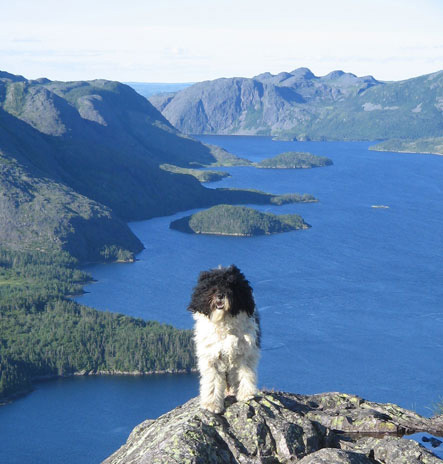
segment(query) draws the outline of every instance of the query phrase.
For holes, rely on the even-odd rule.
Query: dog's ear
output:
[[[239,311],[244,311],[250,316],[254,315],[255,307],[255,303],[253,295],[253,291],[251,287],[246,279],[242,279],[236,287],[235,291],[236,293],[236,298]]]
[[[191,300],[188,306],[187,310],[193,313],[200,313],[208,315],[210,311],[210,309],[207,303],[207,292],[211,285],[212,273],[211,271],[202,271],[199,275],[197,284],[194,288],[191,296]]]
[[[242,311],[246,312],[250,316],[254,315],[255,307],[255,303],[253,295],[253,290],[248,281],[238,267],[233,264],[227,269],[227,279],[232,286],[235,294],[234,303],[232,309],[232,313],[235,315]]]

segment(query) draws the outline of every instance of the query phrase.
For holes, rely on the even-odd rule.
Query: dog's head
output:
[[[200,272],[198,282],[193,292],[188,310],[194,313],[201,313],[209,317],[219,319],[228,314],[235,316],[242,312],[246,312],[250,317],[254,313],[255,305],[251,287],[245,277],[234,264],[229,267]]]

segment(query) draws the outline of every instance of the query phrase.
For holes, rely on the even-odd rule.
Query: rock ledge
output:
[[[104,461],[104,464],[140,464],[144,463],[217,464],[251,463],[274,464],[284,463],[317,464],[437,464],[443,461],[414,441],[402,439],[402,435],[418,432],[425,432],[439,436],[443,436],[443,416],[428,419],[392,404],[371,403],[357,396],[340,393],[329,393],[309,395],[262,391],[257,397],[247,403],[237,402],[231,397],[226,398],[226,411],[220,416],[200,409],[197,397],[155,420],[147,420],[133,430],[125,445]]]

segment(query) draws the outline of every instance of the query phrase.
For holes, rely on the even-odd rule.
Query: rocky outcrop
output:
[[[226,399],[226,410],[222,415],[216,415],[201,409],[197,397],[155,420],[147,420],[135,428],[124,445],[104,462],[104,464],[211,463],[215,464],[252,463],[274,464],[283,463],[320,464],[437,464],[443,461],[414,441],[401,438],[405,434],[422,431],[441,436],[443,432],[443,420],[441,416],[434,419],[428,419],[392,404],[382,404],[367,401],[357,396],[338,393],[328,393],[308,396],[287,393],[262,391],[256,398],[246,403],[236,402],[231,396]]]

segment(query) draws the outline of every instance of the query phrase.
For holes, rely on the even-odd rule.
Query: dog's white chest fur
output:
[[[257,325],[255,319],[250,317],[246,313],[242,313],[237,316],[226,315],[222,318],[216,317],[210,318],[202,314],[194,313],[195,325],[195,340],[198,359],[206,358],[206,361],[214,360],[219,360],[227,358],[233,363],[238,358],[246,355],[257,346]]]

